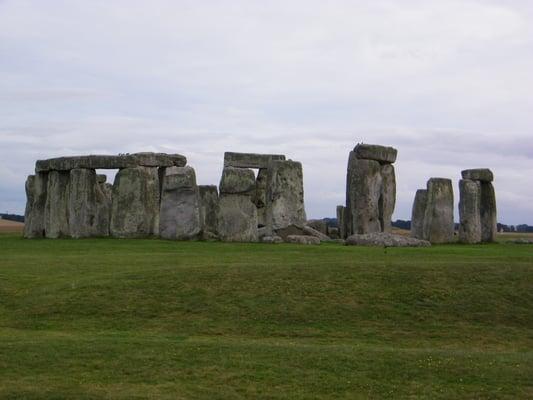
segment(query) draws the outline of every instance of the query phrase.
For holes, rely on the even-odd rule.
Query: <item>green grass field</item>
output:
[[[416,249],[390,249],[346,247],[335,244],[316,246],[175,242],[156,240],[22,240],[18,234],[1,234],[0,239],[0,399],[354,399],[362,398],[493,399],[533,398],[533,246],[506,244],[474,246],[451,245]]]

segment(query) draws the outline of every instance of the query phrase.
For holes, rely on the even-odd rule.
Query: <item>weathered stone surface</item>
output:
[[[414,201],[412,210],[411,223],[411,237],[419,239],[424,239],[424,222],[425,214],[427,203],[427,189],[419,189],[416,193]]]
[[[481,168],[477,169],[472,169],[464,170],[461,172],[463,180],[464,179],[465,179],[484,182],[492,182],[494,178],[493,175],[492,171],[489,169],[484,168]]]
[[[40,172],[53,170],[64,171],[75,169],[114,169],[133,168],[137,166],[155,167],[186,166],[186,158],[178,154],[169,154],[144,152],[146,153],[138,153],[122,155],[92,155],[82,156],[62,157],[36,161],[36,172]]]
[[[258,227],[267,226],[266,219],[267,191],[268,169],[259,169],[256,180],[255,187],[255,191],[251,201],[256,205],[258,212]]]
[[[395,163],[397,156],[397,150],[392,147],[383,146],[379,145],[363,144],[359,144],[355,146],[354,151],[356,158],[363,159],[373,160],[377,161],[381,163]]]
[[[200,203],[200,212],[202,231],[202,238],[206,240],[217,236],[217,218],[219,206],[219,199],[217,185],[199,185]]]
[[[23,234],[25,238],[40,238],[45,236],[45,222],[44,218],[45,212],[47,193],[47,184],[48,174],[44,173],[35,173],[37,174],[28,176],[25,186],[27,200],[25,212],[25,219],[24,232]]]
[[[225,194],[221,193],[219,200],[219,211],[217,221],[217,231],[222,241],[237,242],[254,242],[258,241],[257,214],[257,210],[255,206],[252,202],[250,196],[239,194]]]
[[[510,241],[507,243],[511,243],[523,245],[523,244],[528,245],[532,245],[533,243],[533,239],[522,238],[518,238]]]
[[[283,239],[279,236],[264,236],[259,240],[264,243],[271,243],[275,244],[279,243],[283,243]]]
[[[112,211],[110,232],[112,236],[121,238],[136,237],[146,237],[159,233],[159,217],[160,199],[159,178],[158,169],[153,167],[136,167],[121,169],[116,175],[113,187],[112,202]]]
[[[341,239],[345,239],[347,237],[346,232],[346,219],[345,215],[346,211],[346,207],[342,206],[343,205],[338,205],[336,209],[336,214],[339,232],[339,236]]]
[[[497,226],[497,213],[495,192],[492,183],[486,182],[481,182],[481,199],[480,206],[481,222],[482,242],[493,242],[496,240]]]
[[[443,178],[432,178],[428,180],[427,189],[427,202],[424,219],[423,235],[424,239],[434,243],[448,243],[453,241],[454,231],[454,204],[452,180]]]
[[[275,231],[276,235],[280,236],[285,242],[289,235],[304,235],[303,228],[303,226],[289,225],[289,226],[279,229]]]
[[[267,190],[267,225],[274,231],[293,225],[302,226],[306,223],[306,217],[304,201],[303,176],[302,166],[300,162],[289,160],[285,161],[273,161],[269,164],[269,168]]]
[[[348,237],[345,242],[346,245],[374,246],[387,247],[427,247],[431,246],[431,243],[427,241],[405,236],[388,233],[376,232],[377,233],[361,234],[356,234]]]
[[[109,236],[111,219],[112,201],[112,185],[104,182],[102,183],[97,183],[95,188],[96,210],[96,214],[94,228],[94,235],[101,237]],[[98,175],[97,180],[98,182]]]
[[[331,238],[325,234],[316,230],[311,227],[306,225],[307,226],[304,226],[302,230],[303,230],[304,234],[318,238],[320,241],[327,242],[331,241]]]
[[[255,177],[254,173],[251,169],[228,167],[224,167],[219,188],[221,194],[248,194],[252,195],[252,192],[255,188]]]
[[[70,172],[70,177],[68,201],[68,212],[69,230],[71,238],[85,238],[95,235],[96,207],[96,195],[95,191],[96,181],[96,172],[91,169],[72,169]]]
[[[97,174],[97,175],[96,179],[98,184],[102,184],[106,183],[107,179],[107,176],[104,174]]]
[[[66,237],[70,236],[68,212],[69,198],[69,190],[70,172],[51,171],[48,175],[47,191],[47,195],[44,219],[45,219],[45,234],[47,238],[53,238]]]
[[[346,214],[347,230],[347,235],[377,232],[381,232],[381,227],[379,211],[379,202],[381,195],[382,180],[381,173],[381,166],[378,161],[357,158],[355,152],[351,152],[349,158],[347,178],[347,210]]]
[[[381,166],[381,175],[382,179],[381,192],[378,206],[379,208],[379,217],[382,232],[390,232],[392,227],[391,222],[395,206],[396,196],[396,183],[394,166],[391,164],[385,164]]]
[[[463,179],[459,181],[460,198],[459,205],[460,226],[459,227],[459,241],[463,243],[467,243],[471,244],[476,243],[480,243],[482,238],[481,219],[480,207],[481,203],[481,184],[477,181]]]
[[[273,160],[285,160],[285,155],[263,154],[246,153],[228,152],[224,152],[224,167],[252,168],[268,168],[268,164]]]
[[[307,220],[306,225],[321,233],[325,235],[327,235],[328,231],[328,229],[326,221],[322,219],[316,219],[312,220]]]
[[[319,245],[321,242],[319,238],[313,236],[293,235],[288,235],[286,241],[289,243],[297,244],[312,245]]]
[[[201,231],[200,197],[199,190],[196,184],[195,172],[193,168],[188,167],[170,167],[166,169],[161,197],[159,232],[161,238],[176,240],[193,240],[199,238]]]

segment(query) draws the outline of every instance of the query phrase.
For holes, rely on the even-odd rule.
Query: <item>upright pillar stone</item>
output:
[[[160,216],[160,236],[165,239],[184,240],[191,240],[198,239],[201,232],[200,207],[200,196],[196,180],[194,168],[186,166],[187,167],[171,167],[166,169],[162,188]]]
[[[414,201],[412,210],[411,223],[411,237],[419,239],[424,239],[424,220],[427,203],[427,189],[419,189],[416,193]]]
[[[25,221],[24,232],[23,234],[25,238],[41,238],[45,236],[45,213],[47,193],[47,185],[48,173],[43,173],[39,172],[34,175],[28,176],[25,186],[27,200],[25,212]]]
[[[346,207],[342,206],[343,205],[338,205],[336,209],[336,214],[339,232],[339,237],[340,239],[344,239],[347,237],[346,232],[346,219],[345,217]]]
[[[460,221],[459,232],[459,241],[463,243],[473,244],[482,242],[482,232],[480,206],[481,204],[481,184],[476,181],[465,179],[459,180],[459,189],[460,193],[459,210]]]
[[[432,178],[428,180],[427,189],[427,203],[425,212],[423,232],[424,238],[432,243],[448,243],[453,241],[454,231],[454,216],[453,212],[454,206],[452,180],[443,178]]]
[[[70,173],[63,171],[50,171],[48,175],[47,192],[47,197],[45,211],[45,234],[47,238],[70,237],[69,220],[69,191]]]
[[[306,222],[306,217],[304,201],[303,176],[302,166],[300,162],[289,160],[274,160],[269,163],[268,173],[267,196],[267,226],[269,230],[273,231],[286,228],[292,225],[303,227]]]
[[[346,235],[382,232],[389,232],[391,228],[391,220],[395,205],[396,188],[395,173],[393,165],[397,156],[397,150],[391,147],[375,145],[359,144],[350,152],[347,169],[346,198],[346,209],[345,213]]]
[[[258,239],[258,224],[257,209],[255,205],[252,201],[252,196],[255,190],[255,175],[251,169],[229,167],[225,167],[223,171],[219,189],[220,190],[219,209],[217,220],[217,229],[219,237],[223,241],[236,242],[256,242]]]
[[[199,185],[200,203],[200,212],[202,232],[202,237],[204,240],[218,238],[217,227],[217,218],[219,206],[219,200],[218,189],[216,185]]]
[[[121,238],[146,237],[159,234],[159,217],[160,199],[159,176],[157,167],[144,167],[138,166],[131,168],[126,168],[122,169],[117,173],[113,187],[111,221],[110,232],[112,236]]]
[[[96,170],[80,168],[70,170],[70,177],[68,207],[69,229],[71,238],[82,238],[94,236],[95,232],[94,228],[96,220],[96,195],[95,191],[96,181]]]
[[[109,236],[110,232],[111,213],[112,205],[112,185],[106,182],[106,175],[97,175],[97,183],[95,187],[96,209],[96,216],[94,229],[95,229],[94,236],[104,237]]]

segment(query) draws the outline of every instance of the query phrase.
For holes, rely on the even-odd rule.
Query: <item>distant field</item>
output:
[[[22,240],[19,234],[2,234],[0,240],[0,399],[356,399],[361,398],[404,399],[533,399],[533,246],[508,244],[474,246],[452,245],[413,249],[356,248],[331,244],[316,246],[176,242],[157,240]]]
[[[8,220],[0,219],[0,232],[22,232],[24,227],[24,224],[22,223]]]

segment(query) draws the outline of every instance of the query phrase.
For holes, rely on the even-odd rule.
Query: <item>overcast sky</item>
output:
[[[396,164],[398,188],[395,218],[409,219],[415,190],[424,187],[429,176],[453,178],[456,200],[461,169],[486,166],[494,170],[500,222],[512,224],[533,222],[533,2],[527,0],[475,1],[386,0],[348,1],[303,0],[235,1],[104,1],[0,0],[0,212],[24,212],[24,180],[33,171],[35,159],[66,155],[152,151],[182,153],[196,170],[199,184],[219,184],[224,151],[282,153],[303,163],[306,207],[309,218],[334,216],[336,204],[344,204],[347,155],[357,142],[391,145],[400,150]]]

